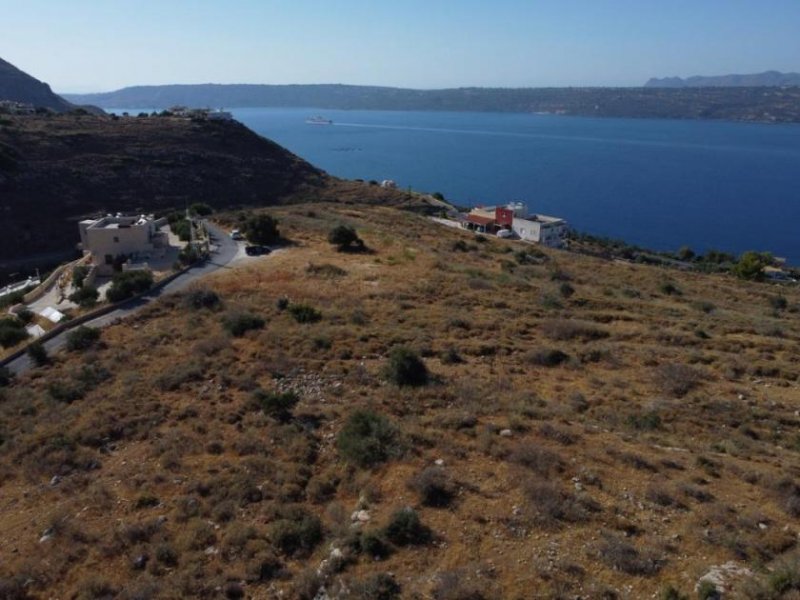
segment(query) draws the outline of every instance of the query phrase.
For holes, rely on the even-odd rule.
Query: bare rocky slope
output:
[[[68,111],[76,107],[53,92],[48,85],[27,74],[8,62],[0,58],[0,100],[8,100],[28,104],[41,108],[47,108],[59,112]]]
[[[376,600],[671,599],[715,597],[707,586],[724,587],[724,599],[788,600],[800,593],[800,436],[797,349],[800,333],[798,289],[606,260],[500,239],[482,239],[388,207],[318,203],[267,208],[291,246],[219,271],[185,294],[163,297],[131,320],[103,329],[98,340],[60,355],[0,390],[0,598],[142,599],[212,598]],[[329,232],[342,223],[355,227],[367,250],[340,252],[327,241]]]
[[[260,136],[235,121],[228,122],[167,117],[124,118],[73,114],[8,116],[0,121],[0,264],[69,252],[78,241],[77,220],[97,212],[182,210],[188,203],[205,202],[216,208],[251,205],[271,205],[302,200],[312,191],[315,197],[357,198],[361,201],[408,205],[417,202],[406,193],[342,181],[331,177],[275,143]]]

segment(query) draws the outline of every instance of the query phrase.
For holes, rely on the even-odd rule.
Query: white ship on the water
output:
[[[325,118],[321,116],[313,116],[315,117],[310,117],[306,119],[306,124],[323,125],[329,125],[334,124],[332,120]]]

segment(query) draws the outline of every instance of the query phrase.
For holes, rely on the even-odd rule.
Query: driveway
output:
[[[136,313],[159,296],[181,291],[199,279],[222,268],[227,267],[237,256],[240,252],[240,244],[230,238],[223,230],[216,226],[205,222],[212,239],[212,251],[211,258],[202,265],[195,267],[180,275],[164,286],[144,296],[125,302],[113,311],[83,324],[84,326],[99,328]],[[26,353],[6,365],[15,374],[22,374],[34,365]],[[66,343],[67,330],[45,342],[44,346],[47,351],[51,355],[62,349]]]

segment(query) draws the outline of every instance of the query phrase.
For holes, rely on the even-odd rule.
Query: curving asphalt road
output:
[[[83,323],[83,325],[97,328],[106,326],[135,313],[160,296],[177,292],[182,290],[197,280],[226,266],[237,256],[239,249],[239,244],[233,240],[220,228],[210,223],[204,222],[211,236],[212,242],[217,248],[208,261],[183,273],[165,285],[143,296],[131,300],[122,304],[115,310],[90,321]],[[24,354],[6,365],[9,370],[18,375],[28,370],[34,366],[27,354]],[[46,341],[44,346],[50,356],[61,349],[66,345],[66,336],[69,330],[67,330]]]

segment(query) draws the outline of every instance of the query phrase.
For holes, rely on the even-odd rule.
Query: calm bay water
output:
[[[523,201],[535,212],[565,217],[577,230],[618,238],[654,249],[674,250],[685,244],[701,252],[711,248],[737,253],[750,249],[767,250],[800,265],[800,125],[769,125],[700,121],[601,119],[522,114],[360,111],[309,109],[250,108],[231,110],[238,120],[333,175],[347,178],[394,179],[401,187],[444,194],[447,199],[462,205],[490,204]],[[334,121],[330,126],[305,124],[305,118],[319,114]]]

